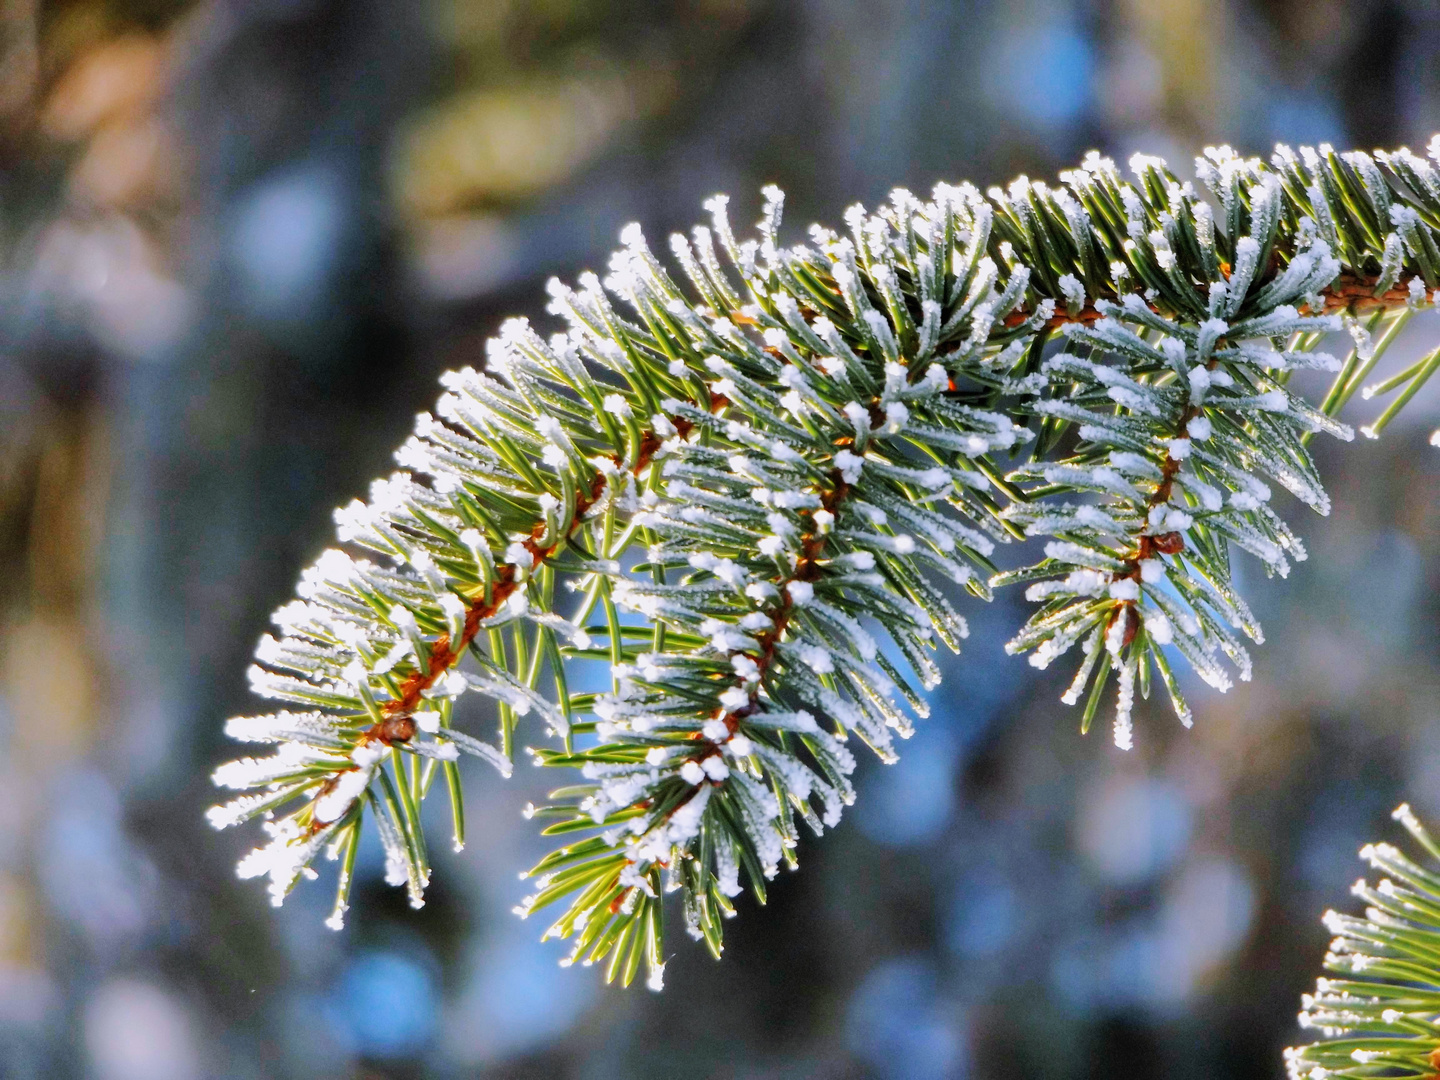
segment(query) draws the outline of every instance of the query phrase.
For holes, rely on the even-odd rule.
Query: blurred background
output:
[[[329,885],[302,886],[279,912],[231,867],[256,834],[214,834],[203,821],[225,716],[257,709],[242,675],[268,615],[333,535],[328,513],[382,472],[445,368],[475,362],[503,315],[543,316],[543,279],[601,266],[622,225],[639,219],[655,240],[698,219],[701,200],[725,189],[739,223],[757,217],[762,182],[784,186],[791,232],[900,186],[1052,175],[1094,146],[1122,160],[1138,149],[1167,156],[1181,174],[1209,141],[1263,154],[1274,141],[1421,147],[1440,126],[1440,6],[1429,0],[477,0],[0,0],[0,1076],[117,1080],[289,1077],[669,1078],[1273,1078],[1325,948],[1319,913],[1346,904],[1362,841],[1395,834],[1387,813],[1402,797],[1440,817],[1440,452],[1425,445],[1438,408],[1422,397],[1380,443],[1317,444],[1338,508],[1326,521],[1287,506],[1315,555],[1286,583],[1249,583],[1269,632],[1253,683],[1223,698],[1199,689],[1193,732],[1151,707],[1126,755],[1057,703],[1067,670],[1040,675],[1000,647],[1023,615],[1019,594],[966,608],[975,633],[898,767],[865,764],[857,808],[773,887],[768,911],[745,902],[717,965],[672,925],[665,994],[606,990],[510,914],[539,841],[516,809],[551,778],[470,770],[471,848],[441,860],[426,909],[411,913],[368,853],[349,929],[326,931]],[[1440,316],[1423,316],[1395,362],[1440,334]]]

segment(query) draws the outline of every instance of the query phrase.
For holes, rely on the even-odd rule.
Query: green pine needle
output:
[[[1440,848],[1406,804],[1393,813],[1432,859],[1433,870],[1420,866],[1390,844],[1366,845],[1359,854],[1374,869],[1384,875],[1376,885],[1360,880],[1351,891],[1367,905],[1363,918],[1328,911],[1323,922],[1334,935],[1324,967],[1341,978],[1320,978],[1314,994],[1304,996],[1301,1026],[1322,1033],[1319,1042],[1286,1050],[1285,1056],[1291,1080],[1359,1080],[1372,1077],[1433,1078],[1440,1072]]]
[[[344,915],[357,836],[368,818],[386,849],[387,877],[420,906],[430,872],[421,808],[433,787],[448,791],[457,847],[466,835],[458,757],[479,757],[508,777],[517,734],[539,765],[573,772],[536,815],[561,847],[540,865],[522,912],[557,911],[544,936],[570,939],[570,956],[627,985],[644,964],[651,987],[663,979],[662,894],[679,890],[687,931],[719,957],[734,898],[747,888],[761,903],[780,867],[795,868],[800,825],[820,834],[854,801],[855,742],[892,762],[941,677],[936,648],[958,649],[968,630],[962,607],[1018,582],[1038,607],[1007,647],[1039,668],[1079,655],[1064,702],[1083,706],[1083,731],[1109,700],[1115,744],[1131,747],[1133,704],[1158,674],[1179,720],[1192,722],[1173,666],[1181,659],[1218,691],[1248,677],[1261,629],[1233,582],[1232,555],[1243,552],[1282,577],[1305,556],[1304,544],[1268,501],[1277,485],[1322,514],[1331,506],[1306,445],[1314,433],[1353,437],[1336,417],[1417,310],[1432,307],[1440,266],[1440,171],[1410,151],[1374,155],[1279,147],[1269,164],[1214,148],[1196,163],[1208,200],[1151,157],[1131,159],[1132,180],[1094,153],[1055,187],[1021,178],[1005,190],[939,185],[927,201],[901,190],[875,212],[851,208],[845,234],[814,226],[805,244],[780,236],[783,194],[768,187],[756,239],[736,238],[723,196],[710,201],[711,224],[670,240],[667,264],[631,225],[605,276],[550,284],[552,328],[511,320],[489,344],[485,369],[447,373],[441,398],[396,456],[401,470],[336,514],[340,544],[310,568],[257,651],[253,689],[294,709],[229,721],[231,736],[276,749],[215,771],[236,798],[210,812],[217,828],[261,817],[269,838],[239,864],[242,877],[265,876],[277,905],[324,853],[343,865],[331,926]],[[1434,360],[1378,385],[1403,391],[1371,428],[1378,432],[1436,368]],[[1317,405],[1295,392],[1290,375],[1306,368],[1335,374]],[[996,546],[1020,541],[1035,548],[1030,566],[997,574]],[[1321,348],[1341,333],[1354,346],[1342,361]]]

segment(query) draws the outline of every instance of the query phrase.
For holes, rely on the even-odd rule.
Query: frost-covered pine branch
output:
[[[940,185],[928,202],[900,190],[879,211],[849,210],[846,236],[815,226],[806,245],[780,246],[781,193],[768,188],[758,239],[738,242],[717,196],[711,227],[671,238],[672,275],[631,225],[606,277],[550,286],[562,329],[548,338],[516,319],[490,345],[485,369],[445,375],[446,392],[397,457],[403,470],[336,514],[342,543],[303,575],[299,599],[275,614],[281,637],[263,639],[252,677],[257,692],[306,709],[230,721],[232,736],[279,745],[274,755],[223,765],[216,781],[245,793],[211,813],[217,827],[261,816],[271,839],[240,864],[242,876],[267,875],[277,904],[323,851],[342,862],[333,925],[341,925],[362,820],[371,817],[388,854],[389,877],[419,904],[430,872],[419,806],[442,775],[463,843],[459,753],[483,757],[508,774],[518,720],[535,714],[536,763],[581,774],[534,812],[564,844],[536,866],[523,914],[560,910],[545,935],[573,939],[571,955],[629,983],[645,963],[652,987],[662,979],[662,894],[680,890],[688,929],[716,952],[742,882],[760,898],[782,862],[793,867],[797,817],[818,833],[853,799],[851,733],[889,761],[940,676],[930,651],[966,636],[957,598],[1021,580],[1042,606],[1010,646],[1042,667],[1072,649],[1082,658],[1066,701],[1086,700],[1085,727],[1115,679],[1115,741],[1130,745],[1132,703],[1157,673],[1188,724],[1171,665],[1181,657],[1220,690],[1250,665],[1239,635],[1261,635],[1230,579],[1232,546],[1283,574],[1304,548],[1267,502],[1275,482],[1323,513],[1329,506],[1305,444],[1315,431],[1350,437],[1333,416],[1363,386],[1394,337],[1439,285],[1440,173],[1409,151],[1372,155],[1279,148],[1270,166],[1214,149],[1197,163],[1213,206],[1151,158],[1134,158],[1135,183],[1095,154],[1055,188],[1021,179],[1005,191]],[[472,692],[496,703],[500,735],[493,745],[457,728],[457,701]],[[1399,395],[1366,432],[1377,433],[1433,371],[1440,352],[1370,390]],[[1043,559],[1023,570],[998,575],[989,559],[997,542],[1044,536]],[[1333,370],[1332,390],[1312,405],[1287,385],[1298,368]],[[1354,345],[1343,359],[1318,350],[1323,338],[1347,329]]]
[[[1304,995],[1300,1026],[1320,1033],[1319,1041],[1284,1052],[1291,1080],[1357,1080],[1368,1077],[1433,1078],[1440,1070],[1440,959],[1440,866],[1421,866],[1389,843],[1367,844],[1359,855],[1383,876],[1375,886],[1362,878],[1351,892],[1366,904],[1363,918],[1327,911],[1323,923],[1334,936],[1324,966],[1340,978],[1319,978],[1314,995]],[[1392,814],[1432,859],[1440,862],[1440,847],[1406,804]]]

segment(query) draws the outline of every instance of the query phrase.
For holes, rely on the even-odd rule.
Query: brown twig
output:
[[[380,707],[388,719],[376,725],[373,731],[392,721],[388,718],[407,717],[419,706],[423,693],[456,663],[477,634],[482,623],[495,615],[519,586],[514,566],[507,563],[499,568],[488,600],[482,597],[475,600],[468,606],[459,643],[453,645],[448,634],[441,634],[430,647],[428,659],[400,683],[398,695]],[[538,566],[550,558],[581,526],[584,514],[599,500],[605,485],[605,476],[598,471],[593,478],[589,490],[577,493],[570,526],[565,536],[546,546],[539,544],[548,526],[543,522],[537,523],[522,545],[532,557],[534,566]],[[663,441],[649,429],[643,432],[636,459],[630,471],[637,475],[650,464]],[[672,422],[683,434],[691,426],[681,418]]]
[[[1332,314],[1343,311],[1356,313],[1383,308],[1404,308],[1410,301],[1407,279],[1377,296],[1374,290],[1380,278],[1343,272],[1332,285],[1319,292],[1324,302],[1321,311],[1311,314]],[[1075,323],[1089,325],[1106,316],[1093,304],[1088,304],[1073,315],[1062,313],[1053,315],[1045,324],[1045,329],[1053,331]],[[1029,309],[1021,307],[1010,313],[1002,322],[1008,328],[1017,327],[1034,313]],[[1151,304],[1151,311],[1159,311]]]

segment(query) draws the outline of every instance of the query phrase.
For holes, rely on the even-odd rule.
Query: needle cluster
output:
[[[1306,444],[1316,432],[1351,438],[1334,416],[1362,385],[1389,344],[1440,285],[1440,172],[1419,155],[1278,149],[1269,164],[1219,148],[1196,162],[1207,198],[1151,157],[1131,160],[1133,180],[1095,154],[1053,187],[1021,178],[1005,190],[939,185],[927,201],[900,190],[878,211],[850,208],[843,233],[812,226],[807,243],[781,245],[781,192],[769,187],[756,238],[737,240],[722,196],[711,201],[712,225],[672,237],[663,262],[631,225],[605,275],[550,285],[553,334],[512,319],[490,343],[484,368],[446,374],[441,398],[396,456],[401,470],[336,514],[340,543],[309,569],[258,650],[252,685],[285,711],[229,721],[229,734],[275,750],[220,767],[215,781],[240,793],[210,813],[217,828],[260,817],[269,840],[240,863],[241,876],[266,876],[277,905],[323,853],[341,864],[332,926],[342,925],[360,832],[368,819],[386,848],[390,878],[419,906],[430,872],[420,807],[435,788],[447,791],[457,848],[466,829],[457,759],[475,755],[508,775],[521,722],[536,764],[574,774],[534,815],[561,845],[532,869],[522,915],[553,911],[545,935],[571,941],[570,960],[604,964],[607,979],[663,979],[662,896],[678,890],[687,930],[716,954],[742,888],[761,899],[781,866],[794,867],[799,825],[821,833],[852,803],[856,742],[890,762],[941,677],[932,653],[967,636],[961,606],[1016,582],[1039,607],[1008,647],[1042,668],[1072,653],[1079,661],[1064,701],[1082,706],[1085,729],[1112,688],[1114,741],[1131,746],[1133,704],[1159,680],[1184,724],[1192,718],[1174,669],[1184,663],[1219,691],[1251,671],[1245,642],[1262,636],[1231,575],[1237,552],[1283,576],[1306,550],[1271,502],[1277,487],[1324,514],[1330,506]],[[1398,398],[1365,432],[1375,435],[1440,364],[1440,351],[1369,390]],[[1002,574],[991,560],[999,544],[1034,540],[1036,562]],[[1290,385],[1302,368],[1333,372],[1329,394],[1311,402]],[[490,702],[494,742],[474,732],[474,699]],[[1320,347],[1334,337],[1350,343],[1341,356]]]

